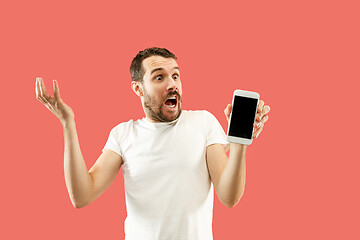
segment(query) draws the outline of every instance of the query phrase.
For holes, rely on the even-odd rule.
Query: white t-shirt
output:
[[[214,195],[213,188],[206,162],[206,147],[214,143],[227,144],[225,133],[216,118],[210,113],[206,111],[183,111],[178,119],[169,123],[152,123],[145,118],[135,121],[131,120],[120,124],[112,129],[104,149],[109,149],[119,154],[124,161],[123,168],[127,213],[127,217],[125,221],[125,240],[131,240],[203,240],[213,240],[212,233],[213,199]]]

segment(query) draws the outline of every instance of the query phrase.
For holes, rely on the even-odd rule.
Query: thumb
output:
[[[61,99],[60,97],[60,93],[58,84],[56,80],[53,80],[54,95],[54,96],[57,101]]]
[[[224,111],[225,117],[226,115],[227,120],[229,120],[231,111],[232,109],[232,104],[228,104]]]

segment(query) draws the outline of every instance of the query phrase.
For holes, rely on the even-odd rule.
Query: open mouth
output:
[[[177,104],[177,100],[176,96],[172,96],[168,98],[167,98],[165,102],[164,101],[164,105],[170,108],[174,108]]]

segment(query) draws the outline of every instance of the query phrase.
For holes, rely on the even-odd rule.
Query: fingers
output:
[[[51,100],[49,94],[47,94],[47,92],[44,92],[44,88],[46,90],[44,84],[43,82],[42,84],[42,78],[37,78],[36,81],[35,87],[36,95],[37,99],[42,103],[51,111],[54,113],[55,113],[55,109],[54,108],[50,102],[49,100]]]
[[[257,109],[256,120],[260,121],[263,115],[262,114],[263,107],[264,105],[264,101],[262,100],[260,100],[258,104]]]
[[[254,123],[254,127],[260,127],[260,125],[265,123],[268,119],[270,117],[267,115],[262,116],[260,119],[256,119]]]
[[[255,130],[254,129],[253,138],[256,138],[254,139],[258,138],[259,135],[262,131],[264,126],[263,124],[261,127]]]
[[[42,78],[38,78],[40,83],[40,92],[41,92],[43,97],[47,100],[52,97],[48,94],[48,93],[46,89],[45,85]]]
[[[44,104],[46,103],[46,100],[44,96],[43,97],[43,92],[41,90],[40,82],[41,78],[36,78],[36,96],[38,100]]]
[[[263,125],[268,119],[269,118],[268,115],[264,115],[266,116],[263,116],[260,122],[261,125]]]
[[[265,105],[262,110],[262,114],[265,115],[270,111],[270,107],[267,105]]]
[[[257,110],[256,119],[257,121],[261,121],[261,120],[263,117],[265,115],[270,111],[270,107],[267,105],[264,106],[264,101],[262,100],[260,100],[258,106]]]
[[[58,84],[56,80],[53,80],[53,82],[54,96],[56,100],[60,100],[61,99],[60,97],[60,93]]]
[[[260,100],[258,105],[256,117],[254,125],[254,131],[253,136],[254,138],[258,138],[259,135],[262,131],[265,123],[269,118],[267,114],[269,113],[270,109],[271,108],[267,105],[264,106],[264,101]]]
[[[227,120],[229,120],[232,108],[232,104],[228,104],[224,111],[225,117],[226,115]]]
[[[262,100],[260,100],[258,105],[257,110],[258,113],[262,112],[264,104],[264,101]]]

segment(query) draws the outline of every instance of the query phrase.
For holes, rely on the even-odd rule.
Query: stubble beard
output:
[[[154,98],[150,96],[144,90],[144,105],[146,113],[147,113],[147,117],[155,121],[164,122],[170,122],[175,120],[180,116],[181,112],[182,99],[178,92],[173,92],[168,94],[168,96],[171,95],[177,95],[178,99],[177,105],[178,111],[176,115],[172,117],[168,117],[163,114],[161,110],[163,106],[163,102],[159,103],[156,102],[155,98]]]

